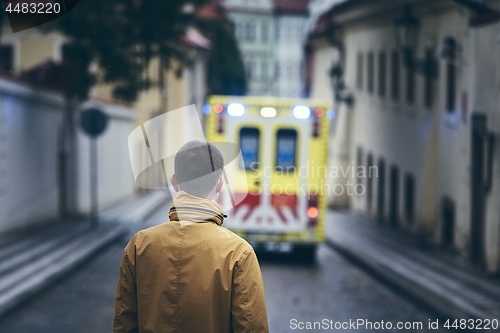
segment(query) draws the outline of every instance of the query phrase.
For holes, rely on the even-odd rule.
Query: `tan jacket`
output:
[[[221,226],[223,219],[223,213],[217,202],[192,196],[184,192],[180,192],[174,201],[170,214],[171,221],[139,232],[131,239],[125,249],[121,264],[116,296],[114,326],[114,333],[135,332],[147,333],[176,332],[194,333],[257,332],[268,332],[268,326],[263,283],[260,268],[255,254],[251,246],[243,239]]]

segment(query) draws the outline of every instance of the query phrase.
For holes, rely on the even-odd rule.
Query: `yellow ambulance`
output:
[[[224,225],[247,240],[258,249],[288,252],[293,250],[308,259],[314,259],[316,246],[324,240],[324,225],[327,205],[324,189],[325,183],[330,119],[333,111],[329,110],[329,103],[321,100],[261,97],[210,96],[204,106],[206,139],[211,142],[233,142],[240,146],[243,161],[233,165],[228,182],[231,186],[232,195],[239,203],[230,211]]]

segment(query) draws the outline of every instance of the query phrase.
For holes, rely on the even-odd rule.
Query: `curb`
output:
[[[108,245],[126,232],[127,226],[119,226],[108,232],[105,236],[104,236],[98,240],[89,247],[79,252],[71,254],[50,269],[43,271],[43,274],[30,276],[18,289],[16,293],[5,299],[0,301],[0,316],[3,316],[7,312],[24,301],[31,297],[36,293],[41,291],[46,287],[53,283],[60,278],[69,273],[94,256],[104,249]]]
[[[138,226],[157,211],[165,201],[158,200],[150,205],[150,209],[137,216],[137,220],[132,223],[127,218],[127,221],[120,221],[101,237],[93,242],[87,247],[75,252],[70,253],[48,269],[42,271],[38,274],[29,276],[23,283],[16,287],[7,295],[0,295],[0,317],[12,309],[47,287],[69,273],[78,268],[84,263],[88,261],[98,254],[110,244],[115,241],[120,237],[127,234],[131,229]],[[109,220],[106,222],[113,222]]]
[[[462,300],[457,298],[445,291],[437,285],[426,283],[408,271],[403,267],[397,267],[393,264],[388,264],[376,259],[375,256],[360,251],[348,245],[337,242],[327,237],[325,243],[330,247],[373,273],[384,280],[403,290],[414,298],[422,302],[430,307],[435,311],[450,319],[491,319],[491,315],[472,307]]]

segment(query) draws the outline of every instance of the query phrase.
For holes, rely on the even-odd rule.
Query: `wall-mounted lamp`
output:
[[[425,59],[420,60],[415,58],[414,53],[418,46],[418,42],[420,29],[420,22],[417,17],[414,16],[410,4],[406,3],[403,8],[401,15],[394,19],[395,36],[398,49],[403,53],[403,62],[404,66],[417,72],[428,78],[437,78],[438,74],[438,69],[437,62],[427,51]]]
[[[328,73],[331,83],[335,103],[344,103],[351,107],[354,103],[354,99],[352,95],[349,91],[344,82],[344,67],[346,55],[345,47],[341,37],[341,33],[342,27],[331,20],[329,20],[324,31],[326,34],[328,43],[338,51],[338,60],[334,61]]]
[[[451,36],[446,36],[443,40],[438,49],[437,54],[438,58],[444,63],[456,66],[462,66],[466,64],[462,57],[460,44],[459,46],[455,38]]]
[[[456,56],[456,52],[457,46],[456,40],[453,37],[449,36],[445,37],[439,47],[438,52],[439,59],[443,61],[448,63],[454,61]]]
[[[344,71],[342,65],[338,62],[334,62],[329,72],[329,74],[335,98],[335,102],[336,101],[340,103],[345,103],[350,107],[354,103],[354,99],[352,95],[347,88],[343,80]]]
[[[402,11],[402,14],[395,19],[394,20],[396,43],[397,47],[402,50],[412,50],[417,49],[420,26],[420,21],[413,15],[410,4],[405,4]]]

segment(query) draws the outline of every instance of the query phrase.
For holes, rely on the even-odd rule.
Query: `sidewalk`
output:
[[[104,248],[108,244],[127,232],[130,227],[143,221],[169,199],[163,191],[154,191],[121,202],[111,207],[100,214],[100,223],[98,228],[91,228],[88,220],[77,221],[73,220],[61,221],[49,226],[30,232],[12,237],[0,236],[0,301],[0,316],[10,309],[44,288],[54,281],[77,267]]]
[[[329,210],[326,224],[327,244],[371,270],[379,276],[421,301],[427,304],[449,319],[496,319],[500,318],[500,278],[488,277],[479,269],[463,258],[451,255],[435,248],[425,249],[419,246],[415,238],[401,230],[397,230],[384,225],[378,224],[373,220],[362,215],[348,212]]]

